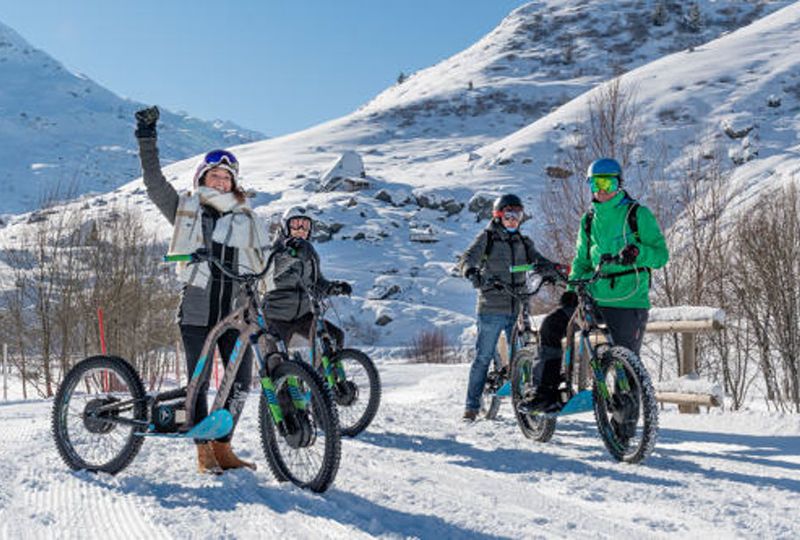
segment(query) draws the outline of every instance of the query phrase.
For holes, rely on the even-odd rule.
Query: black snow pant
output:
[[[561,374],[562,339],[566,336],[567,325],[574,312],[574,307],[560,307],[546,316],[540,328],[540,348],[538,361],[533,368],[532,380],[535,384],[545,390],[554,391],[560,382]],[[642,308],[627,308],[599,307],[602,317],[610,331],[615,344],[629,348],[638,355],[641,349],[645,328],[650,310]]]
[[[252,371],[252,354],[250,347],[246,347],[246,352],[243,358],[238,359],[239,369],[224,406],[233,415],[234,428],[228,435],[217,440],[221,442],[230,442],[242,411],[249,391]],[[187,365],[187,374],[191,378],[199,359],[205,341],[212,327],[180,325]],[[208,415],[207,394],[211,370],[201,384],[193,415],[195,425]],[[218,340],[217,344],[223,364],[227,366],[238,335],[237,331],[232,329],[224,333]],[[195,444],[201,444],[209,441],[195,439]]]
[[[306,339],[311,337],[313,318],[313,314],[309,312],[301,317],[291,321],[285,321],[270,319],[267,321],[270,328],[278,333],[281,338],[287,345],[294,335],[299,335]],[[330,334],[339,350],[343,347],[344,339],[344,332],[335,325],[325,319],[324,323],[327,330]]]

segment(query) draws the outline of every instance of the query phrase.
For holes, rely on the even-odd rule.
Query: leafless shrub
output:
[[[793,183],[787,187],[763,195],[756,206],[750,211],[741,213],[737,221],[736,234],[740,244],[736,255],[737,291],[745,316],[752,327],[761,350],[761,368],[768,394],[780,409],[800,412],[800,197],[797,186]]]
[[[0,336],[10,347],[11,359],[23,375],[23,394],[27,396],[29,384],[39,395],[51,397],[57,384],[77,359],[99,352],[99,336],[97,326],[97,308],[104,308],[109,353],[124,357],[134,364],[151,387],[160,385],[175,339],[174,310],[178,300],[172,277],[159,261],[165,247],[146,234],[140,216],[127,210],[114,210],[99,222],[83,221],[79,211],[62,208],[37,221],[2,250],[4,260],[11,270],[14,287],[7,289],[0,298],[4,322]]]
[[[432,330],[422,330],[413,338],[408,349],[408,355],[411,363],[426,363],[445,364],[458,363],[458,358],[446,335],[443,330],[437,328]]]

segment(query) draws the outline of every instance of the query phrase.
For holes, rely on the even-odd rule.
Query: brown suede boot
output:
[[[219,475],[223,473],[223,469],[217,461],[212,443],[197,444],[198,458],[198,472],[202,474],[208,474]]]
[[[248,468],[255,471],[257,466],[252,462],[245,461],[236,456],[233,451],[229,442],[223,442],[213,441],[211,444],[217,462],[223,470],[244,468]]]

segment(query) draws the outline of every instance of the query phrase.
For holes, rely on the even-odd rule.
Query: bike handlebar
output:
[[[536,263],[511,266],[510,273],[535,272],[539,272],[543,270],[548,270],[552,273],[547,277],[553,277],[558,281],[570,286],[577,286],[584,285],[595,282],[603,276],[601,271],[603,267],[609,264],[621,264],[621,259],[620,255],[603,254],[592,275],[588,278],[571,280],[552,263]]]
[[[228,267],[217,257],[210,254],[205,250],[202,249],[190,254],[168,254],[163,257],[164,262],[186,262],[190,263],[206,261],[215,266],[226,276],[234,280],[241,282],[255,281],[262,278],[267,272],[268,266],[258,273],[253,273],[239,274]]]

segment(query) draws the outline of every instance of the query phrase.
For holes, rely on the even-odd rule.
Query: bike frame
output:
[[[274,385],[270,375],[268,362],[257,345],[259,340],[263,336],[270,340],[263,313],[256,301],[256,297],[251,284],[244,282],[241,288],[238,299],[241,306],[217,323],[208,334],[199,359],[187,387],[186,407],[187,411],[187,420],[181,431],[188,430],[194,423],[193,413],[202,383],[209,376],[213,364],[212,355],[220,337],[230,330],[236,330],[237,338],[226,367],[215,399],[208,415],[223,408],[242,364],[237,361],[245,356],[249,347],[252,351],[258,363],[262,389],[270,405],[270,409],[276,422],[282,421],[283,417],[277,402]],[[285,347],[280,342],[276,348],[278,353],[286,353]]]
[[[562,358],[566,380],[571,396],[574,395],[574,376],[578,358],[586,357],[590,359],[590,367],[594,378],[597,383],[602,385],[602,390],[605,390],[605,384],[600,371],[599,358],[596,345],[592,343],[591,336],[600,333],[603,337],[604,346],[613,347],[614,343],[610,330],[605,326],[600,326],[603,320],[584,284],[577,284],[578,304],[573,315],[568,322],[566,334],[566,346]]]
[[[261,388],[268,403],[271,414],[276,425],[282,427],[284,418],[276,393],[275,385],[271,377],[268,355],[264,355],[258,345],[259,340],[263,337],[272,341],[275,345],[275,352],[286,358],[286,348],[268,329],[264,313],[257,300],[254,283],[266,273],[266,269],[259,274],[241,276],[231,271],[218,261],[210,258],[198,259],[196,255],[172,255],[164,258],[169,262],[206,260],[218,268],[225,274],[241,284],[237,301],[240,306],[216,324],[209,333],[206,339],[196,366],[185,389],[186,394],[186,420],[178,429],[178,433],[188,433],[195,424],[194,411],[202,383],[209,376],[214,361],[209,361],[220,337],[226,332],[233,329],[237,332],[237,338],[229,359],[216,397],[207,418],[222,410],[233,386],[237,374],[243,363],[239,361],[251,348],[258,363]],[[307,401],[302,395],[295,377],[290,377],[287,382],[294,406],[300,409],[306,409]],[[155,402],[182,397],[175,390],[154,396]]]
[[[618,261],[618,257],[602,258],[591,278],[571,280],[559,272],[555,272],[555,280],[575,288],[579,300],[575,312],[568,323],[566,335],[567,343],[562,358],[562,364],[570,400],[583,393],[580,388],[576,393],[574,382],[575,359],[584,354],[588,355],[592,376],[603,398],[608,399],[609,393],[602,371],[597,347],[591,343],[591,335],[600,332],[604,338],[603,347],[614,347],[614,341],[611,333],[607,326],[599,326],[603,323],[602,316],[588,291],[588,286],[602,277],[601,269],[604,264]],[[625,371],[621,366],[616,366],[616,375],[622,389],[628,390],[629,385]],[[511,272],[536,271],[541,265],[530,264],[510,267]],[[576,404],[573,410],[568,409],[568,403],[562,411],[562,415],[565,411],[580,412],[586,404]],[[576,352],[576,334],[579,338]]]

